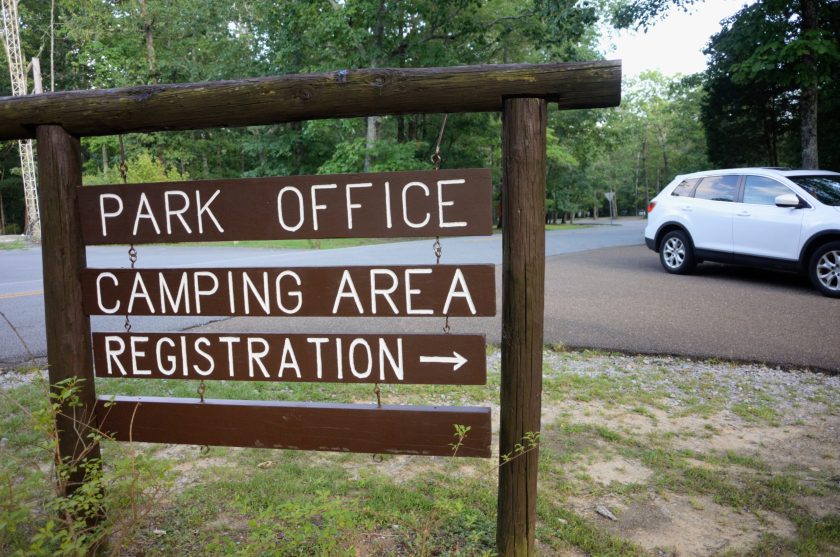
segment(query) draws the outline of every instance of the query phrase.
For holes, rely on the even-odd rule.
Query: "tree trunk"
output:
[[[802,168],[807,169],[819,169],[817,128],[818,88],[814,86],[812,87],[803,88],[800,96],[801,114],[801,140]]]
[[[373,162],[372,151],[379,139],[379,135],[381,124],[381,116],[368,116],[366,123],[367,127],[366,136],[366,150],[364,164],[364,171],[369,172]],[[383,50],[384,25],[383,20],[385,5],[384,0],[380,0],[373,36],[375,52],[370,63],[372,68],[376,68],[380,66],[380,57]]]
[[[146,0],[138,0],[142,22],[145,42],[149,76],[149,81],[156,84],[159,80],[156,64],[156,58],[153,35],[152,31],[153,27],[153,19],[149,15],[147,7]]]
[[[800,104],[801,126],[800,130],[802,162],[802,169],[819,169],[818,152],[818,130],[817,126],[818,114],[818,77],[814,74],[803,84],[800,96]],[[800,0],[802,21],[802,36],[818,30],[818,0]],[[816,62],[813,55],[809,53],[804,56],[803,66],[807,68],[815,68]]]
[[[109,162],[107,145],[104,142],[101,147],[103,176],[108,174],[109,168]]]

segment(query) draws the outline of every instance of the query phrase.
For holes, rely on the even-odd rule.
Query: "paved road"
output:
[[[794,275],[707,264],[700,267],[697,275],[682,277],[669,275],[662,270],[656,256],[642,245],[642,224],[635,220],[615,227],[601,226],[567,232],[550,232],[547,244],[545,342],[644,353],[660,353],[754,361],[840,371],[840,302],[816,294],[804,279]],[[315,252],[271,252],[214,248],[196,253],[179,251],[179,266],[299,265],[320,264],[324,257],[331,264],[433,263],[430,241]],[[346,332],[348,325],[344,320],[313,318],[237,318],[208,323],[185,320],[177,326],[192,326],[201,331],[320,332]],[[500,238],[445,239],[443,262],[501,262]],[[442,319],[412,318],[404,320],[367,318],[352,321],[354,332],[438,332],[443,325]],[[490,342],[500,342],[500,317],[451,320],[452,332],[484,332]],[[110,248],[91,252],[91,266],[122,265],[124,251]],[[163,265],[157,258],[171,257],[157,251],[165,248],[144,247],[142,253],[144,266]],[[119,330],[120,320],[96,318],[94,329]],[[20,319],[8,304],[36,296],[0,299],[0,311]],[[0,326],[0,355],[16,342]],[[162,328],[134,318],[135,330],[152,330]],[[0,265],[0,288],[4,288],[6,273]],[[497,268],[497,293],[501,297],[500,274]],[[33,288],[32,282],[16,285],[18,289]],[[171,317],[165,329],[178,328]],[[33,325],[28,334],[38,334]]]
[[[205,246],[199,247],[139,246],[138,267],[244,267],[401,264],[429,264],[435,261],[431,239],[330,250],[277,250]],[[37,357],[45,356],[44,313],[42,291],[41,252],[38,248],[0,252],[0,334],[0,364],[9,365],[27,359],[30,353]],[[548,232],[546,236],[546,252],[548,256],[609,246],[636,245],[640,243],[644,222],[634,219],[617,226],[600,225],[572,230]],[[443,263],[501,263],[501,235],[487,237],[442,238]],[[135,330],[179,330],[198,327],[219,319],[182,317],[150,318],[134,317],[131,322]],[[128,266],[126,247],[99,246],[87,249],[88,266],[119,268]],[[103,331],[122,330],[123,318],[111,317],[92,317],[92,329]],[[15,329],[25,341],[26,346],[17,335]]]

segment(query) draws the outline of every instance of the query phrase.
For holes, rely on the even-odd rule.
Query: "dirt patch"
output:
[[[602,484],[608,486],[614,483],[627,484],[637,484],[646,483],[653,472],[637,461],[628,459],[621,457],[617,457],[607,461],[600,461],[589,465],[586,469],[587,473],[593,480]]]
[[[590,501],[575,501],[575,510],[619,537],[629,540],[654,553],[659,552],[683,557],[717,555],[728,551],[737,552],[748,550],[756,544],[764,534],[770,533],[783,537],[793,537],[796,532],[795,526],[785,518],[772,513],[762,513],[761,517],[716,504],[711,498],[699,496],[669,495],[667,499],[655,496],[645,500],[625,503],[617,498],[608,498],[603,504],[618,518],[614,522],[598,514]]]

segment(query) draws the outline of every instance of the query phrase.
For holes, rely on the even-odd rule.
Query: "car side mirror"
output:
[[[796,208],[800,207],[801,202],[797,195],[790,193],[792,194],[783,194],[775,197],[775,205],[779,207]]]

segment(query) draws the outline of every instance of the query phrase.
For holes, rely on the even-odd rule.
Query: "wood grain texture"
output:
[[[302,238],[357,238],[492,235],[492,185],[490,169],[448,169],[442,170],[276,177],[229,180],[206,180],[84,187],[79,190],[79,211],[85,240],[88,245],[103,244],[262,240]]]
[[[492,316],[496,314],[495,269],[493,265],[432,265],[425,266],[385,266],[311,267],[179,269],[86,269],[81,272],[84,312],[91,315],[222,316],[421,317],[445,316],[460,317]]]
[[[484,335],[362,334],[271,334],[227,332],[223,334],[183,333],[93,333],[93,351],[97,377],[295,382],[482,385],[486,383],[486,344]]]
[[[489,457],[491,434],[490,409],[477,407],[382,406],[358,404],[295,403],[266,401],[207,400],[154,397],[121,397],[113,398],[100,397],[96,407],[101,430],[122,441],[347,452],[436,456]],[[451,445],[456,442],[454,424],[471,427],[456,453]]]
[[[79,277],[86,264],[86,255],[76,209],[76,188],[81,185],[81,158],[80,141],[58,126],[39,126],[37,130],[38,161],[42,242],[44,298],[49,381],[53,392],[58,392],[57,383],[74,377],[81,380],[78,384],[79,406],[64,406],[57,422],[61,458],[75,461],[86,458],[99,459],[99,446],[88,439],[96,399],[91,356],[90,323],[82,308],[82,291]],[[84,472],[81,467],[69,477],[66,493],[73,493],[84,479]]]
[[[393,114],[499,111],[506,97],[538,97],[558,104],[561,109],[615,107],[620,101],[621,61],[597,61],[572,63],[491,65],[437,68],[345,70],[319,74],[291,75],[215,82],[142,86],[118,89],[78,91],[0,98],[0,140],[34,137],[35,126],[42,124],[60,124],[70,133],[83,136],[234,126],[262,125],[305,120]]]
[[[539,432],[541,403],[545,253],[544,206],[546,179],[546,101],[539,99],[510,99],[505,101],[503,116],[503,288],[500,435],[500,454],[512,454],[516,444],[523,443],[526,434]],[[534,450],[499,467],[497,550],[500,557],[535,555],[535,540],[538,458],[538,450]]]

